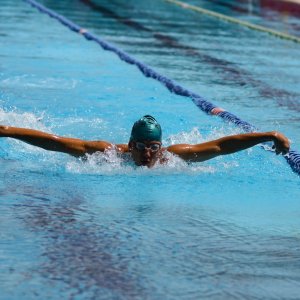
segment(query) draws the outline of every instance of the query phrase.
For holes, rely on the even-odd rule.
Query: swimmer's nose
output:
[[[144,153],[144,157],[149,158],[151,157],[151,153],[150,149],[145,148],[143,155]]]

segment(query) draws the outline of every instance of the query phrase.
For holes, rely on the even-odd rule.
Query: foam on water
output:
[[[1,125],[5,125],[19,127],[30,128],[45,131],[49,131],[49,128],[46,127],[42,121],[43,120],[45,119],[45,112],[41,112],[36,114],[27,112],[20,112],[15,108],[11,108],[8,110],[4,109],[0,107],[0,123]]]
[[[165,153],[165,157],[168,159],[166,164],[157,164],[152,168],[150,169],[146,167],[138,167],[134,165],[129,155],[124,158],[114,150],[110,150],[103,153],[98,152],[92,155],[88,155],[86,160],[81,159],[74,161],[68,161],[65,168],[70,172],[84,174],[113,175],[129,175],[134,174],[138,176],[148,175],[185,174],[196,175],[200,173],[213,173],[216,171],[214,167],[210,166],[203,166],[195,164],[189,164],[178,157],[169,153]]]

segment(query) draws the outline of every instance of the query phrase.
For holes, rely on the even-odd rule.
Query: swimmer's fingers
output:
[[[278,145],[273,147],[275,150],[276,155],[282,154],[283,155],[287,154],[289,151],[289,147]]]
[[[278,156],[278,154],[282,154],[284,155],[288,153],[290,148],[290,144],[289,140],[282,134],[278,133],[276,135],[276,139],[274,140],[274,144],[275,152]]]
[[[0,137],[5,137],[7,133],[7,131],[9,128],[9,126],[0,125]]]

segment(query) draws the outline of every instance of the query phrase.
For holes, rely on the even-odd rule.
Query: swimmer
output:
[[[106,141],[89,141],[73,138],[58,136],[40,131],[30,129],[6,126],[0,126],[0,137],[7,137],[17,139],[32,145],[51,151],[63,152],[77,157],[81,157],[87,154],[92,154],[96,152],[103,152],[111,149],[115,149],[122,154],[130,154],[132,159],[137,166],[146,166],[149,168],[153,167],[156,163],[162,163],[167,162],[164,153],[169,152],[176,155],[182,159],[189,162],[199,162],[211,159],[217,156],[231,154],[254,146],[263,142],[273,142],[276,154],[284,154],[288,153],[290,146],[289,140],[282,134],[276,131],[257,133],[249,133],[233,135],[198,144],[178,144],[165,147],[162,146],[162,132],[161,127],[154,117],[146,115],[134,123],[128,144],[113,144]]]

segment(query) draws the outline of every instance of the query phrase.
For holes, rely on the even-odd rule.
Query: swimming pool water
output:
[[[299,127],[299,86],[298,82],[299,68],[299,48],[298,44],[245,28],[180,8],[164,1],[139,2],[131,1],[100,1],[82,0],[71,10],[66,2],[57,2],[49,1],[44,3],[55,9],[75,22],[115,44],[142,61],[152,66],[161,73],[177,81],[186,87],[219,105],[236,114],[259,127],[277,126],[289,136],[295,135]],[[256,16],[256,23],[273,28],[264,18]],[[211,9],[213,4],[209,1],[199,1],[198,4]],[[279,28],[275,28],[284,32],[286,27],[285,23],[277,22]],[[214,9],[219,12],[229,13],[221,6]],[[300,23],[298,19],[291,16],[292,21]]]
[[[297,299],[299,294],[299,177],[293,173],[283,158],[256,147],[251,150],[199,164],[187,165],[173,158],[170,165],[149,170],[135,167],[119,160],[117,156],[93,155],[86,163],[63,154],[47,152],[13,140],[0,139],[1,185],[0,299],[208,299],[240,298],[251,299]],[[216,117],[206,116],[188,99],[171,94],[160,84],[142,76],[137,69],[120,61],[115,55],[84,39],[22,2],[4,0],[2,6],[0,24],[0,123],[34,128],[63,135],[89,139],[100,139],[127,143],[132,123],[143,114],[151,113],[162,123],[164,144],[183,142],[195,143],[240,131]],[[292,139],[294,148],[299,150],[298,128],[299,74],[298,45],[182,10],[160,1],[143,2],[99,1],[42,1],[46,5],[119,46],[159,71],[264,130],[280,129]],[[86,3],[102,5],[102,12]],[[172,37],[163,39],[157,33]]]

